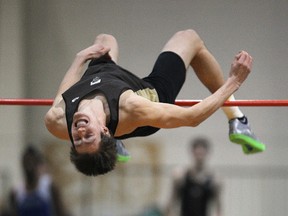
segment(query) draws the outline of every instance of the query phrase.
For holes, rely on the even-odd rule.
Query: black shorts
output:
[[[174,104],[175,100],[181,89],[185,81],[186,75],[186,70],[185,65],[181,57],[173,52],[170,51],[161,53],[156,61],[153,69],[151,73],[146,77],[142,79],[150,83],[156,90],[158,94],[159,100],[161,102]]]
[[[152,72],[146,77],[142,79],[147,82],[155,88],[157,92],[160,102],[169,103],[174,104],[175,100],[181,89],[185,81],[186,75],[186,70],[185,65],[181,57],[175,53],[170,51],[162,52],[157,59],[154,66]],[[111,63],[115,64],[107,54],[99,58],[91,60],[88,67],[99,64],[104,63]]]

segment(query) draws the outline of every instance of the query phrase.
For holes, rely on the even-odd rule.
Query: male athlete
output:
[[[233,94],[241,85],[250,73],[252,65],[252,58],[245,50],[238,53],[233,61],[228,79],[224,80],[222,71],[218,63],[208,50],[199,36],[194,30],[188,29],[177,33],[167,42],[157,60],[151,73],[146,77],[141,79],[121,67],[117,64],[118,58],[118,47],[116,39],[112,35],[102,34],[97,36],[93,45],[79,52],[76,56],[71,66],[65,75],[61,83],[52,106],[46,115],[45,120],[46,127],[52,134],[61,139],[70,139],[72,143],[70,156],[71,160],[79,171],[87,175],[97,175],[106,173],[114,168],[117,158],[121,161],[126,160],[129,156],[120,140],[137,136],[147,136],[153,134],[161,128],[175,128],[185,126],[195,127],[205,120],[223,105],[226,100],[234,100]],[[238,107],[222,107],[229,121],[229,136],[231,141],[242,145],[243,151],[248,154],[263,151],[266,145],[259,142],[249,127],[247,119]],[[175,100],[185,80],[186,70],[191,66],[200,80],[213,94],[206,98],[198,104],[188,108],[174,105]],[[84,74],[83,67],[87,60],[91,60],[87,69]]]
[[[207,138],[199,137],[190,141],[190,147],[188,152],[191,159],[191,164],[187,167],[181,167],[174,170],[172,177],[172,185],[170,197],[167,204],[165,215],[176,215],[176,214],[175,209],[180,210],[180,211],[177,215],[185,216],[202,216],[213,215],[222,216],[222,201],[221,197],[222,189],[222,183],[216,173],[208,166],[208,161],[210,154],[211,143]]]

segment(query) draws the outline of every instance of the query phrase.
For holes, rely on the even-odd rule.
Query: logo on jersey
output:
[[[74,97],[76,98],[72,99],[72,103],[73,103],[79,99],[79,97]]]
[[[93,78],[94,79],[90,82],[90,86],[97,84],[99,84],[101,81],[102,80],[98,77],[97,77]]]

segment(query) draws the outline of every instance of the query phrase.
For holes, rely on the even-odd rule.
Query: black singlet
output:
[[[71,141],[73,142],[71,131],[72,122],[74,113],[77,111],[80,101],[87,96],[91,94],[102,93],[106,98],[109,106],[110,112],[110,121],[107,126],[113,135],[116,130],[118,122],[118,117],[119,99],[121,94],[126,90],[130,89],[136,92],[142,89],[153,89],[153,86],[147,82],[139,78],[135,75],[117,65],[111,60],[104,56],[102,58],[95,60],[93,65],[90,65],[80,80],[65,92],[62,95],[64,99],[66,106],[65,110],[66,114],[67,127]],[[160,129],[148,126],[145,127],[140,127],[135,130],[131,133],[115,138],[119,139],[123,139],[131,137],[140,136],[147,136],[154,133]],[[96,65],[95,61],[97,61]]]
[[[215,194],[215,188],[213,184],[213,178],[212,176],[208,176],[205,182],[198,182],[193,179],[189,173],[188,171],[187,173],[184,182],[182,186],[179,190],[180,194],[179,195],[181,199],[181,216],[207,216],[207,209],[209,201],[212,199]]]

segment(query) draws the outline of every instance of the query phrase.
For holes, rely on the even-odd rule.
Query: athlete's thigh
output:
[[[162,51],[164,52],[167,51],[171,51],[177,53],[183,60],[186,67],[187,68],[188,68],[193,58],[197,53],[201,47],[202,42],[200,38],[197,33],[193,30],[187,29],[189,30],[180,31],[173,35],[170,39],[165,45]]]

